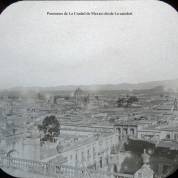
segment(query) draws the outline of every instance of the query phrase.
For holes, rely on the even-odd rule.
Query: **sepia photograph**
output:
[[[166,178],[175,172],[178,168],[178,39],[178,33],[177,12],[172,6],[160,1],[21,1],[8,6],[0,15],[0,152],[0,168],[7,174],[20,178]]]

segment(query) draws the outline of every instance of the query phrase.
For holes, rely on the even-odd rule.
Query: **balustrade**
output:
[[[37,174],[44,175],[49,177],[53,177],[72,178],[133,178],[133,176],[132,175],[118,174],[113,173],[113,174],[107,172],[94,170],[90,170],[86,168],[80,168],[69,166],[43,162],[30,160],[23,159],[11,157],[0,157],[0,167],[3,168],[13,168],[18,169],[32,173]]]

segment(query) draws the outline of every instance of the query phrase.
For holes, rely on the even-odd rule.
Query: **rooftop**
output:
[[[174,141],[169,141],[171,140],[167,141],[169,140],[166,140],[159,142],[160,143],[156,146],[158,147],[169,148],[173,150],[178,150],[178,143]]]
[[[124,121],[121,121],[116,124],[115,125],[115,126],[126,125],[136,126],[140,125],[151,124],[156,121],[154,120],[128,120]]]

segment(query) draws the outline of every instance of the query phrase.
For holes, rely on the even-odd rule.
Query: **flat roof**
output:
[[[132,120],[130,121],[122,121],[114,125],[114,126],[125,125],[129,125],[136,126],[140,125],[149,124],[157,121],[153,120],[143,120],[135,121],[137,120]]]
[[[178,150],[178,143],[174,141],[161,141],[157,146],[157,147],[161,147],[174,149]]]
[[[68,151],[75,149],[77,149],[82,146],[90,144],[93,142],[93,143],[99,140],[98,139],[96,136],[91,136],[93,137],[90,137],[86,139],[80,140],[82,141],[74,142],[74,144],[67,145],[67,147],[64,146],[64,149],[61,153],[61,154]],[[108,137],[112,135],[110,132],[109,134],[107,133],[103,134],[100,135],[102,136],[98,137],[102,139]]]
[[[154,126],[150,126],[141,130],[139,130],[140,132],[143,131],[151,131],[155,132],[166,131],[177,131],[178,133],[178,126],[172,126],[166,125],[168,126],[162,126],[156,125]]]

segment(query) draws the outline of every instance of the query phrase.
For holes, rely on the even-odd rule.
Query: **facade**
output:
[[[42,161],[53,162],[58,162],[62,157],[66,158],[66,162],[63,164],[75,167],[83,167],[84,165],[88,167],[91,167],[95,169],[102,169],[109,164],[109,158],[111,151],[112,147],[117,144],[115,134],[108,134],[102,135],[96,135],[76,142],[67,147],[64,146],[61,150],[59,154],[50,158],[45,159]]]
[[[168,141],[173,141],[178,142],[178,129],[176,127],[166,126],[168,127],[159,128],[161,127],[147,128],[140,130],[138,130],[138,139],[141,139],[154,142],[157,143],[161,142],[159,141],[165,141],[163,140],[167,141],[170,140]]]
[[[138,128],[136,124],[131,124],[127,123],[129,124],[125,123],[126,124],[122,123],[124,124],[118,124],[114,126],[114,130],[117,136],[118,136],[118,140],[122,140],[128,138],[126,137],[131,137],[136,138],[138,134],[137,133]]]
[[[135,121],[133,120],[129,121],[125,120],[127,121],[122,121],[117,124],[114,125],[114,130],[117,135],[119,140],[120,140],[124,139],[128,137],[133,138],[138,138],[138,134],[139,130],[143,129],[143,130],[149,126],[152,125],[156,124],[154,123],[156,122],[148,121]]]

